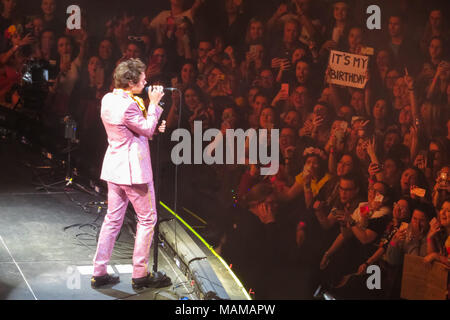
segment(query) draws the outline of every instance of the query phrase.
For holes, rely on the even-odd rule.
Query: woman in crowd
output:
[[[114,48],[113,43],[110,39],[104,38],[106,39],[101,40],[98,46],[98,50],[97,54],[100,59],[105,71],[105,84],[108,88],[112,81],[112,76],[116,63]]]
[[[344,1],[336,1],[333,5],[332,9],[333,11],[332,18],[330,22],[327,26],[324,32],[324,37],[325,41],[321,48],[320,53],[322,57],[327,54],[329,50],[333,49],[337,49],[339,47],[343,47],[343,43],[346,36],[349,32],[351,21],[349,14],[349,8],[348,4]]]
[[[195,62],[192,60],[187,60],[182,64],[181,69],[179,75],[175,78],[172,79],[172,86],[182,90],[188,86],[191,85],[195,85],[198,74],[198,71]]]
[[[383,135],[383,132],[385,132],[390,124],[390,118],[389,116],[391,113],[390,107],[388,106],[387,101],[386,99],[378,99],[375,103],[372,109],[372,114],[371,114],[376,135],[379,136]]]
[[[450,251],[450,201],[448,197],[443,203],[440,209],[438,217],[430,221],[430,228],[427,237],[427,251],[428,255],[424,258],[429,263],[436,261],[440,262],[450,269],[450,263],[449,259]]]
[[[442,38],[447,45],[450,39],[450,35],[448,29],[446,20],[442,10],[438,8],[433,8],[430,12],[428,17],[428,21],[426,23],[422,37],[420,41],[420,45],[423,55],[427,56],[426,55],[429,51],[429,45],[431,40],[436,37]]]
[[[83,36],[79,43],[79,52],[77,56],[75,56],[76,50],[74,42],[72,38],[68,36],[62,36],[57,39],[57,48],[58,56],[57,65],[59,72],[54,85],[50,90],[50,94],[48,98],[46,107],[47,125],[53,127],[60,122],[56,120],[71,114],[71,110],[69,110],[69,101],[73,90],[76,83],[79,78],[82,65],[86,50],[87,38],[87,33],[83,31]]]
[[[169,112],[167,120],[167,128],[172,129],[178,128],[179,121],[181,121],[181,127],[186,129],[190,128],[189,120],[194,114],[197,109],[204,109],[206,102],[203,93],[199,87],[195,85],[190,85],[185,88],[182,95],[181,114],[181,120],[179,119],[180,105],[180,100],[181,98],[178,92],[174,92],[172,96],[172,105]]]

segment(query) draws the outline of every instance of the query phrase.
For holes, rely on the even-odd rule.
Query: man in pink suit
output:
[[[152,286],[156,283],[148,270],[149,254],[155,226],[157,220],[156,205],[150,154],[148,139],[153,136],[163,109],[158,105],[164,94],[163,87],[156,87],[150,88],[148,94],[150,103],[147,110],[142,99],[133,96],[142,92],[146,84],[145,75],[146,66],[138,59],[130,59],[119,64],[114,72],[115,90],[111,93],[106,94],[102,100],[101,117],[107,133],[109,146],[106,152],[102,168],[101,179],[108,182],[108,211],[102,226],[99,237],[97,250],[94,260],[94,270],[90,285],[94,288],[119,282],[119,277],[107,274],[107,264],[110,259],[116,239],[121,228],[129,201],[131,201],[138,218],[133,258],[132,284],[134,289]],[[165,129],[165,123],[159,129],[162,133]]]

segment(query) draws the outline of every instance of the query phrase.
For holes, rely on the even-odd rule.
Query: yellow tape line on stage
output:
[[[220,255],[216,253],[212,246],[211,246],[188,224],[177,214],[166,205],[162,202],[160,201],[161,206],[162,206],[169,212],[174,216],[185,226],[211,251],[216,258],[220,261],[230,274],[242,291],[248,300],[251,300],[251,298],[242,284],[242,283],[237,277],[228,265]]]

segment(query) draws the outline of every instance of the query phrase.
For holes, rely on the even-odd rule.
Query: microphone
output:
[[[178,88],[170,87],[164,88],[165,91],[169,91],[172,92],[176,90],[178,90]],[[146,86],[145,88],[144,86],[144,90],[147,95],[150,87],[151,86]]]

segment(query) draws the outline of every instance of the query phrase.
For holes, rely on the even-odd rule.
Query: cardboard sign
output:
[[[339,51],[331,50],[329,61],[329,65],[328,82],[333,84],[358,88],[364,88],[367,82],[367,73],[369,60],[369,56],[358,55]]]
[[[441,264],[436,262],[429,264],[425,263],[422,257],[411,255],[405,255],[402,279],[401,298],[411,300],[446,300],[447,292],[448,270]]]

